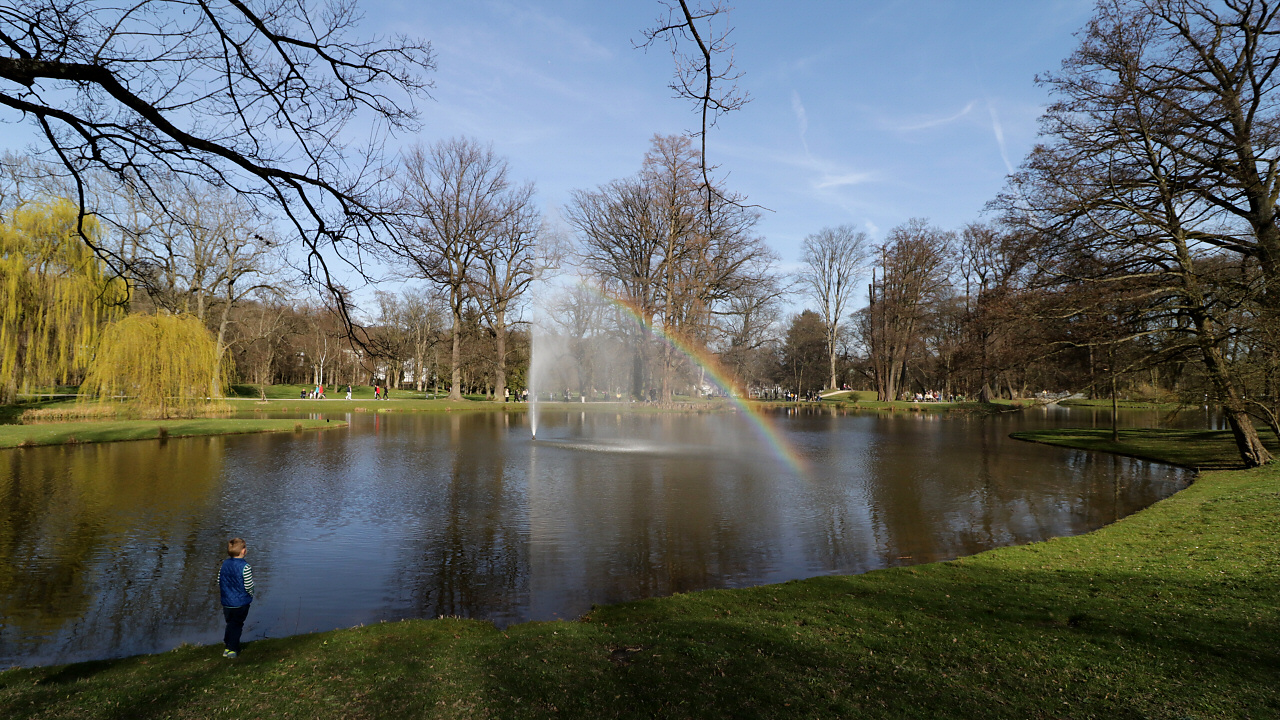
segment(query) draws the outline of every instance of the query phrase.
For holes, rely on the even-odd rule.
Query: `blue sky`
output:
[[[744,109],[723,117],[709,139],[709,159],[729,175],[728,185],[768,209],[758,228],[789,267],[797,260],[802,237],[824,226],[852,222],[880,240],[892,227],[914,216],[954,230],[975,219],[1035,141],[1038,118],[1050,98],[1034,81],[1035,74],[1058,68],[1093,10],[1092,0],[980,1],[915,0],[911,2],[739,2],[731,14],[741,86],[753,99]],[[656,0],[619,3],[560,0],[521,2],[368,2],[365,30],[408,33],[431,40],[439,56],[432,101],[423,104],[424,129],[418,139],[425,141],[462,134],[492,142],[497,152],[509,158],[518,177],[536,181],[544,206],[561,207],[575,188],[589,188],[636,171],[653,133],[680,133],[698,122],[690,104],[670,97],[672,61],[664,45],[644,51],[632,47],[663,10]]]
[[[1037,120],[1050,98],[1034,81],[1036,74],[1056,69],[1077,43],[1075,36],[1092,14],[1093,0],[875,0],[770,2],[742,0],[730,14],[740,86],[753,98],[742,110],[722,117],[709,136],[708,155],[730,187],[766,209],[758,228],[788,269],[795,269],[804,236],[826,226],[851,223],[877,239],[912,217],[922,217],[954,230],[976,219],[1036,140]],[[673,62],[665,44],[642,50],[634,46],[665,11],[658,0],[607,2],[580,0],[450,0],[360,0],[365,15],[357,36],[404,34],[430,40],[438,56],[431,99],[421,104],[423,126],[419,135],[395,137],[390,147],[463,135],[489,142],[511,162],[516,178],[536,182],[539,202],[551,213],[567,202],[573,189],[587,189],[636,172],[653,135],[687,132],[699,122],[692,106],[669,91]],[[0,145],[17,149],[30,139],[31,126],[8,124]],[[352,143],[366,139],[360,127],[352,127]]]

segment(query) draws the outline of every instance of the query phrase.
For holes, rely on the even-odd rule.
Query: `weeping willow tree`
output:
[[[33,388],[64,384],[77,378],[85,369],[104,324],[123,313],[129,290],[123,281],[110,275],[78,234],[79,214],[75,205],[63,198],[54,201],[28,204],[16,209],[7,222],[0,223],[0,404],[12,404],[20,394]],[[95,218],[85,217],[81,228],[90,241],[96,241],[101,232]]]
[[[95,395],[104,401],[122,398],[134,403],[140,413],[164,418],[191,414],[211,396],[214,387],[226,387],[230,380],[230,364],[228,360],[219,361],[216,342],[211,333],[199,319],[189,314],[130,315],[112,324],[104,331],[95,357],[82,387],[82,394]],[[211,377],[210,367],[217,368]]]

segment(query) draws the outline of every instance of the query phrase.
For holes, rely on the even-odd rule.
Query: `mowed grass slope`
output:
[[[1197,469],[1229,469],[1241,467],[1242,462],[1230,430],[1215,431],[1172,429],[1147,429],[1121,428],[1118,432],[1118,441],[1111,440],[1111,430],[1102,428],[1069,428],[1019,432],[1011,433],[1013,438],[1052,445],[1108,452],[1139,458],[1159,461]],[[1259,435],[1265,446],[1275,455],[1280,456],[1280,443],[1269,428],[1258,428]]]
[[[45,423],[25,425],[0,425],[0,448],[156,439],[162,437],[175,438],[195,436],[324,429],[346,426],[346,422],[304,419],[191,419],[187,420],[113,420]]]
[[[737,590],[702,592],[598,608],[580,622],[525,623],[501,631],[486,623],[454,619],[402,622],[250,643],[238,661],[222,660],[219,647],[185,647],[165,654],[59,667],[14,670],[0,674],[0,718],[241,718],[245,717],[634,718],[1263,718],[1280,717],[1280,467],[1209,474],[1166,501],[1091,534],[987,552],[957,561]]]

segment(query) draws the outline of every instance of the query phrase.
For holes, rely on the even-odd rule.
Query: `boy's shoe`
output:
[[[233,659],[238,657],[238,653],[234,651],[228,650],[230,649],[225,649],[223,653],[223,657]]]

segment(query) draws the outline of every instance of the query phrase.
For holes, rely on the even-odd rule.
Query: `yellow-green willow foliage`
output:
[[[7,222],[0,223],[0,404],[14,403],[18,394],[34,387],[50,386],[78,378],[90,359],[104,323],[121,314],[129,293],[125,282],[110,276],[77,232],[78,212],[74,203],[61,199],[49,202],[28,204],[15,210]],[[94,217],[85,217],[82,229],[90,240],[97,240],[101,231]]]
[[[216,343],[211,333],[199,319],[189,314],[130,315],[110,325],[104,332],[92,365],[81,389],[82,394],[98,395],[103,401],[120,397],[133,402],[141,413],[161,417],[168,417],[192,414],[210,395],[214,386],[226,387],[230,380],[230,365],[227,360],[218,365]],[[217,367],[217,378],[210,375],[210,367]]]

